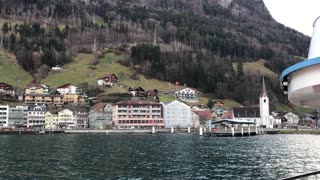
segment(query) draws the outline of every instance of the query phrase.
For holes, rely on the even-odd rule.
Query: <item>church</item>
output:
[[[273,125],[272,120],[270,117],[269,100],[267,92],[265,82],[263,77],[262,82],[262,87],[261,92],[259,98],[259,107],[255,106],[237,107],[233,108],[233,119],[236,121],[242,121],[253,122],[257,125],[261,127],[268,128],[273,128]]]

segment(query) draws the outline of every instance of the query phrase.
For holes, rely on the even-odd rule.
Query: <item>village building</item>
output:
[[[224,106],[224,102],[219,100],[215,100],[217,101],[213,101],[213,107],[218,107],[223,108]]]
[[[28,85],[27,83],[25,90],[25,94],[49,94],[50,92],[50,90],[48,86],[44,84],[34,83],[29,83]]]
[[[64,94],[63,97],[63,103],[78,103],[79,98],[80,96],[76,94]]]
[[[264,79],[263,77],[262,84],[262,89],[260,95],[259,101],[260,105],[260,114],[261,118],[260,122],[258,122],[259,125],[263,127],[269,128],[273,128],[272,120],[270,120],[270,114],[269,103],[269,99],[268,97],[266,88]]]
[[[48,129],[58,129],[59,127],[59,123],[58,112],[55,110],[50,110],[46,112],[45,115],[45,128]]]
[[[118,77],[114,74],[109,73],[105,75],[97,80],[98,87],[99,86],[106,86],[106,85],[110,86],[114,86],[118,85]]]
[[[187,127],[193,128],[197,128],[199,125],[199,119],[198,115],[191,111],[191,107],[183,103],[176,100],[164,105],[163,104],[164,110],[164,122],[165,128],[173,128],[171,127],[178,128],[189,128]]]
[[[298,125],[300,119],[298,115],[291,112],[290,112],[283,114],[282,119],[282,126],[285,127],[294,127]]]
[[[25,103],[29,105],[42,104],[51,105],[55,105],[59,107],[63,106],[64,100],[63,102],[63,97],[62,95],[44,94],[25,94],[24,99],[19,99],[21,102],[21,100],[25,102]]]
[[[146,94],[145,90],[141,87],[137,87],[135,88],[129,87],[128,89],[128,93],[135,97],[145,97],[146,95]]]
[[[153,89],[152,90],[148,90],[146,91],[146,95],[149,99],[150,98],[156,99],[158,97],[158,93],[159,93],[157,89]]]
[[[113,108],[113,121],[115,126],[119,128],[139,128],[154,127],[164,127],[163,113],[163,109],[162,104],[153,101],[143,100],[132,98],[134,99],[119,101],[121,102],[116,103]]]
[[[69,94],[82,94],[82,89],[74,85],[70,84],[66,84],[64,85],[63,85],[59,87],[57,87],[57,91],[62,95]]]
[[[192,110],[193,112],[194,113],[198,115],[199,119],[199,125],[204,125],[202,126],[210,127],[211,125],[212,115],[211,110]]]
[[[28,106],[17,106],[13,107],[9,107],[9,127],[27,127],[28,111]]]
[[[74,112],[74,115],[76,119],[76,128],[80,128],[80,129],[84,128],[88,128],[89,124],[89,113],[87,111],[80,109],[76,109],[72,112]]]
[[[113,123],[112,119],[113,107],[111,103],[98,103],[94,105],[89,112],[89,120],[90,128],[99,129],[104,129],[111,128]]]
[[[9,123],[8,120],[9,122],[9,106],[7,105],[0,105],[0,128],[3,127],[8,127]]]
[[[72,111],[68,109],[64,109],[64,110],[58,112],[58,126],[63,128],[70,129],[74,129],[76,127],[77,123],[76,119],[73,112]]]
[[[51,68],[52,73],[53,72],[58,72],[65,71],[63,68],[63,66],[59,65],[57,65]]]
[[[27,126],[28,128],[35,127],[45,127],[45,115],[47,111],[47,106],[43,105],[30,105],[32,106],[28,106]]]
[[[195,91],[190,88],[185,88],[181,90],[175,91],[175,95],[177,99],[187,102],[192,103],[198,102],[198,98]]]
[[[237,121],[245,121],[247,122],[259,124],[261,119],[260,112],[260,108],[258,107],[246,107],[240,106],[242,107],[234,107],[233,110],[233,119]]]
[[[64,109],[59,111],[55,110],[51,110],[45,113],[45,127],[51,129],[71,129],[78,128],[76,113],[79,117],[79,113],[71,111],[73,110],[68,109]],[[83,126],[84,123],[80,121],[80,127]],[[79,120],[82,118],[78,118]]]
[[[14,88],[10,85],[6,83],[2,82],[0,82],[0,97],[15,97],[16,93],[16,89]]]

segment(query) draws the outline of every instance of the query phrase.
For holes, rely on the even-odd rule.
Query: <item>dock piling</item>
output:
[[[154,125],[152,128],[152,134],[155,134],[156,133],[156,129]]]
[[[199,127],[199,135],[202,136],[203,136],[203,131],[202,127]]]

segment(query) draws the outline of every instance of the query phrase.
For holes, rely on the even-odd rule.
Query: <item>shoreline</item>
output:
[[[171,129],[156,129],[156,132],[152,132],[152,129],[124,129],[108,130],[90,129],[68,130],[35,130],[15,129],[13,130],[0,130],[0,135],[26,135],[49,134],[104,134],[109,135],[120,134],[192,134],[199,135],[199,129],[193,129],[188,133],[188,129],[174,129],[174,132],[172,133]],[[320,129],[268,129],[262,134],[269,134],[267,135],[278,134],[313,134],[315,135],[320,134]],[[216,133],[212,131],[211,133],[209,132],[203,132],[204,135],[213,134],[211,135],[216,137],[220,134],[231,134],[231,132],[216,132]],[[254,133],[256,132],[252,132],[252,136]]]

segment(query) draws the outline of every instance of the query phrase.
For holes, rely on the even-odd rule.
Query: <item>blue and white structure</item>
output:
[[[313,108],[320,108],[320,17],[318,17],[313,24],[313,28],[314,28],[309,50],[308,59],[289,67],[283,71],[280,78],[281,84],[284,90],[284,93],[289,95],[288,96],[289,101],[296,105],[301,106]]]

